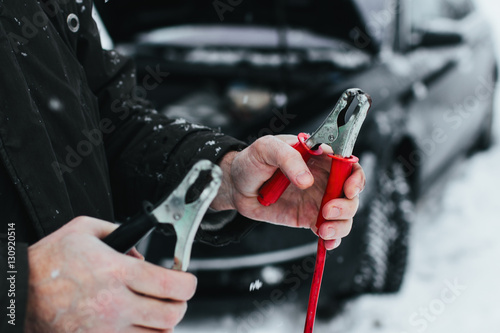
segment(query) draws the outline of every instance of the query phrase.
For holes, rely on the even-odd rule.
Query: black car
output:
[[[487,148],[491,141],[493,91],[497,78],[497,68],[488,25],[470,0],[359,0],[189,1],[120,0],[96,5],[119,50],[134,57],[138,65],[138,79],[161,112],[214,127],[248,142],[267,134],[311,132],[322,122],[346,88],[359,87],[372,96],[373,105],[359,136],[355,151],[367,175],[368,183],[351,233],[337,250],[331,252],[327,261],[321,303],[326,304],[363,293],[398,291],[404,275],[412,205],[456,158],[475,150]],[[199,278],[198,295],[246,295],[254,289],[266,297],[277,290],[287,295],[308,290],[312,273],[317,238],[310,232],[263,224],[254,229],[241,243],[218,248],[195,243],[190,268]],[[170,265],[174,239],[168,241],[161,235],[153,235],[149,242],[147,256],[149,260],[166,266]],[[169,72],[170,76],[159,85],[146,86],[146,80],[156,71]]]

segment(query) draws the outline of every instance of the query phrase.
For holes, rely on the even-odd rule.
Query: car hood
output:
[[[318,36],[342,40],[367,52],[376,53],[380,48],[382,40],[380,28],[389,25],[388,16],[382,14],[391,12],[384,0],[317,0],[271,1],[257,0],[233,1],[233,6],[223,1],[179,0],[164,1],[148,0],[139,1],[133,0],[120,0],[106,3],[102,2],[95,3],[113,39],[117,42],[132,42],[137,34],[163,28],[187,25],[251,26],[284,29],[294,28],[300,31],[309,31]],[[226,4],[225,10],[216,9],[218,3]],[[240,37],[239,42],[249,42]],[[225,34],[219,38],[226,39]]]

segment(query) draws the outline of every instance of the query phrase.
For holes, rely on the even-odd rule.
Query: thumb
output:
[[[107,221],[89,217],[83,216],[75,218],[65,225],[61,230],[76,232],[82,234],[87,234],[92,235],[102,240],[120,226],[113,223]],[[134,247],[126,254],[132,257],[142,260],[145,259],[143,255],[139,253],[135,247]]]
[[[119,226],[110,222],[94,218],[85,216],[81,216],[74,219],[64,226],[66,228],[71,228],[80,233],[89,234],[94,236],[100,239],[104,238],[116,229]]]
[[[293,184],[301,189],[305,189],[313,185],[314,179],[300,153],[282,140],[273,136],[267,136],[261,138],[254,143],[255,159],[265,166],[279,167],[282,171]]]

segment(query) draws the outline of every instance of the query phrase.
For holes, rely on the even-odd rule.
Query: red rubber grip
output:
[[[328,183],[322,201],[318,215],[316,225],[317,229],[325,220],[323,217],[322,210],[323,206],[332,199],[344,197],[343,188],[345,182],[352,172],[353,164],[358,163],[358,158],[354,156],[348,158],[344,158],[340,156],[328,154],[328,156],[332,158],[332,163]],[[326,257],[326,250],[323,239],[318,239],[318,246],[314,273],[310,292],[304,333],[313,333],[314,324],[322,279]]]
[[[290,184],[290,180],[284,175],[282,171],[278,169],[273,175],[267,182],[263,184],[259,191],[258,201],[264,206],[268,206],[275,203],[280,197],[286,189]],[[316,150],[311,150],[305,143],[309,135],[301,132],[298,136],[298,142],[291,147],[295,149],[301,154],[304,161],[307,163],[311,156],[315,156],[323,154],[321,147]]]
[[[336,198],[340,198],[344,196],[343,187],[345,182],[352,172],[353,165],[359,161],[358,157],[353,156],[346,158],[342,157],[338,155],[328,154],[328,157],[332,158],[332,162],[327,186],[324,194],[322,199],[321,208],[329,201]],[[325,220],[320,209],[317,219],[316,225],[317,229]]]

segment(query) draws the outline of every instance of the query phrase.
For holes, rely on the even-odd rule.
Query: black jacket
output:
[[[56,230],[76,216],[85,215],[110,221],[121,220],[136,213],[145,199],[155,203],[172,190],[192,164],[199,159],[207,159],[216,162],[228,151],[243,148],[242,143],[207,128],[164,117],[156,112],[143,98],[163,80],[168,80],[168,73],[162,73],[156,68],[149,68],[150,76],[136,85],[133,62],[115,52],[102,50],[97,29],[91,15],[91,0],[0,0],[0,207],[1,211],[0,250],[0,300],[1,332],[22,332],[27,294],[27,246]],[[213,239],[212,234],[200,232],[197,238],[208,242],[224,243],[247,230],[249,226],[236,226],[229,223]],[[11,300],[15,301],[15,327],[7,322],[13,318],[7,316]],[[16,277],[13,285],[6,279],[12,276]],[[8,234],[12,243],[8,244]]]

